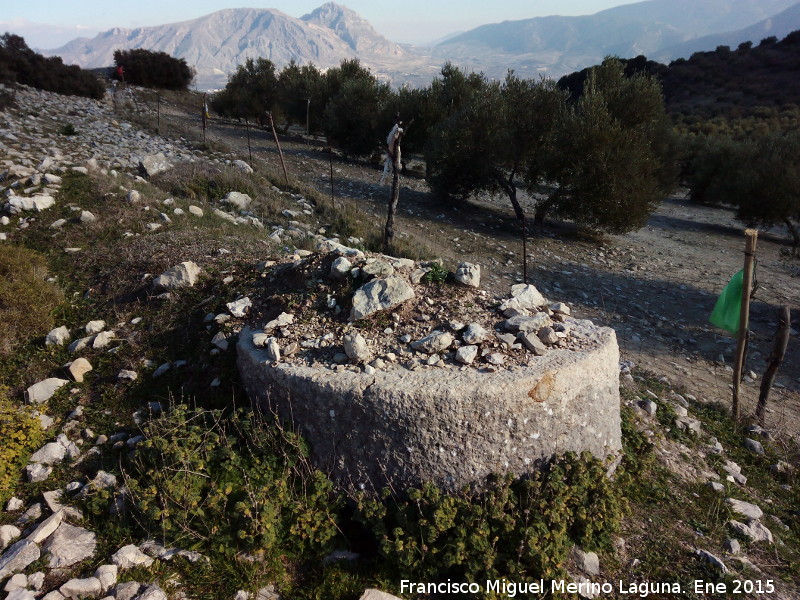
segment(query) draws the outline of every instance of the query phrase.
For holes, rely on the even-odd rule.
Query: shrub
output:
[[[0,81],[21,83],[40,89],[65,95],[76,95],[99,99],[105,95],[105,87],[95,75],[74,65],[64,65],[60,57],[45,57],[28,48],[22,37],[8,33],[0,36]]]
[[[27,410],[16,406],[9,400],[4,389],[0,387],[0,439],[4,441],[0,446],[0,504],[4,504],[12,496],[15,482],[19,479],[20,471],[26,463],[32,451],[38,448],[44,442],[44,433],[38,419]]]
[[[143,49],[134,49],[130,50],[118,50],[114,52],[115,66],[123,68],[125,82],[146,87],[174,90],[186,90],[194,77],[194,73],[184,59],[175,58],[164,52],[156,52]]]
[[[279,556],[288,554],[296,558],[320,555],[337,532],[336,515],[340,503],[328,478],[308,464],[306,448],[299,437],[265,421],[256,414],[241,410],[225,416],[221,411],[194,410],[177,405],[169,412],[147,424],[144,429],[147,440],[139,445],[132,466],[126,470],[126,483],[142,526],[151,534],[158,534],[164,541],[186,547],[232,556],[241,551],[258,551],[280,568]]]
[[[586,454],[581,457],[567,455],[526,479],[503,478],[490,482],[487,489],[477,497],[467,492],[451,496],[431,485],[409,491],[408,500],[391,499],[387,492],[383,501],[362,497],[355,516],[377,537],[381,567],[386,578],[397,581],[399,577],[416,581],[480,581],[505,577],[519,582],[564,576],[563,566],[570,548],[575,542],[589,549],[601,549],[610,547],[612,534],[618,530],[625,505],[619,486],[608,479],[602,462]]]
[[[54,286],[45,280],[47,266],[43,256],[35,252],[19,246],[5,245],[0,256],[0,321],[3,325],[0,329],[0,355],[9,353],[15,343],[44,333],[54,324],[50,313],[61,300],[61,292]]]

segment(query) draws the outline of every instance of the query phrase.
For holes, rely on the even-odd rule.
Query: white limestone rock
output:
[[[191,261],[185,261],[169,269],[153,280],[153,292],[159,292],[170,291],[184,287],[192,287],[196,282],[201,269],[198,265]]]
[[[375,279],[363,285],[353,294],[352,307],[348,321],[359,320],[376,312],[393,308],[414,297],[414,292],[410,285],[402,278],[393,276],[382,279]]]
[[[481,269],[480,265],[467,262],[461,262],[458,266],[455,273],[455,280],[462,284],[470,287],[479,288],[481,279]]]
[[[40,404],[45,402],[51,398],[61,387],[69,383],[68,380],[57,378],[48,378],[29,387],[25,393],[25,401],[32,404]]]
[[[70,340],[70,334],[69,329],[65,326],[61,326],[50,331],[45,338],[45,344],[48,346],[62,346]]]

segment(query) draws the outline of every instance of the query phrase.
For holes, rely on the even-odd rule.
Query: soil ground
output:
[[[731,276],[743,267],[744,226],[736,221],[730,209],[694,205],[680,193],[663,201],[644,228],[627,234],[592,238],[581,237],[571,224],[551,221],[533,231],[528,243],[528,280],[552,300],[569,302],[575,316],[615,328],[624,360],[629,360],[707,402],[730,403],[734,337],[707,322],[717,298]],[[438,204],[422,178],[403,177],[395,231],[408,240],[425,246],[452,268],[461,260],[481,264],[485,289],[506,295],[511,284],[522,281],[522,248],[519,225],[505,196],[483,197],[460,209]],[[787,305],[797,314],[800,288],[800,260],[789,256],[790,247],[784,230],[761,231],[757,251],[757,289],[751,311],[751,337],[745,372],[752,370],[758,379],[744,381],[742,415],[752,415],[759,394],[760,376],[765,369],[777,323],[776,307]],[[335,200],[354,202],[364,209],[364,218],[383,224],[390,189],[379,184],[381,165],[349,160],[333,155],[333,184]],[[800,436],[800,338],[795,324],[784,362],[770,397],[767,426],[790,436]],[[289,135],[280,138],[288,172],[330,194],[330,159],[322,140]],[[206,139],[247,157],[247,134],[242,123],[210,118]],[[174,127],[193,137],[200,136],[200,117],[175,104],[161,108],[162,127]],[[250,127],[252,158],[279,168],[278,152],[270,132]]]

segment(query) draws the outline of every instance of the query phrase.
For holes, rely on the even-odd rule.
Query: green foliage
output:
[[[423,276],[421,280],[423,283],[440,285],[445,282],[449,274],[448,270],[441,264],[434,262],[430,266],[428,271]]]
[[[313,65],[307,65],[299,66],[292,60],[279,74],[277,83],[279,104],[288,124],[296,123],[305,125],[308,116],[310,132],[319,132],[322,127],[322,117],[328,98],[324,75]]]
[[[59,94],[83,96],[98,99],[102,98],[105,92],[105,87],[95,75],[74,65],[64,65],[60,57],[45,57],[28,48],[23,38],[14,34],[6,33],[0,37],[0,82],[11,83],[19,83]]]
[[[208,163],[190,164],[186,163],[157,175],[153,179],[153,183],[173,195],[194,200],[217,201],[233,190],[247,194],[253,198],[257,197],[258,191],[252,180],[233,167],[218,167]]]
[[[558,155],[548,175],[560,186],[549,199],[537,207],[537,211],[553,208],[559,213],[591,229],[622,233],[644,225],[651,212],[673,185],[676,174],[673,157],[673,149],[659,84],[653,77],[641,74],[625,77],[622,64],[615,59],[607,59],[603,64],[591,70],[582,96],[568,112],[558,134]]]
[[[14,485],[20,478],[20,471],[25,465],[31,453],[41,446],[44,440],[44,434],[39,421],[28,409],[14,405],[8,397],[5,389],[0,388],[0,439],[4,441],[0,446],[0,504],[4,504],[13,495]]]
[[[259,58],[255,60],[248,58],[244,65],[239,65],[234,73],[230,77],[224,90],[214,96],[211,102],[212,108],[221,115],[236,118],[254,119],[263,124],[266,117],[266,111],[272,111],[277,102],[278,92],[278,80],[275,73],[275,66],[269,59]]]
[[[604,464],[588,454],[581,456],[567,455],[526,479],[514,480],[510,477],[490,481],[484,491],[476,496],[466,492],[450,495],[431,485],[409,490],[407,500],[391,499],[387,493],[383,501],[361,497],[355,517],[374,533],[379,545],[379,567],[386,578],[396,581],[400,578],[422,581],[480,581],[505,577],[520,581],[564,576],[564,564],[570,547],[575,543],[591,549],[609,548],[612,534],[618,530],[625,505],[617,486],[606,477]]]
[[[221,411],[194,410],[177,405],[169,412],[147,424],[144,429],[147,439],[138,446],[133,465],[126,471],[127,485],[143,528],[167,541],[181,546],[232,556],[241,551],[260,552],[278,568],[281,554],[301,559],[323,554],[337,531],[336,518],[339,502],[328,479],[307,462],[305,446],[299,437],[263,420],[256,414],[240,411],[225,416]]]
[[[71,123],[67,123],[60,127],[58,131],[59,135],[69,136],[73,136],[77,134],[77,130],[75,128]]]
[[[186,90],[194,77],[194,72],[187,64],[185,59],[175,58],[164,52],[157,52],[139,48],[128,50],[115,50],[114,55],[115,66],[124,68],[124,82],[147,87],[174,90]]]
[[[715,204],[730,204],[737,208],[736,218],[751,226],[771,227],[780,224],[786,224],[796,246],[800,245],[800,234],[797,223],[800,219],[800,170],[797,163],[797,157],[800,153],[800,132],[795,131],[784,134],[772,134],[747,141],[737,142],[725,137],[719,138],[702,137],[691,145],[688,180],[691,188],[691,196],[694,201]]]
[[[60,291],[53,285],[45,280],[48,270],[44,257],[34,251],[19,246],[4,244],[3,251],[0,255],[0,321],[3,325],[0,329],[0,356],[9,353],[15,343],[46,333],[53,324],[51,313],[62,297]]]
[[[329,72],[327,76],[331,95],[324,112],[324,134],[347,155],[369,155],[376,149],[391,128],[391,122],[385,123],[379,118],[390,95],[388,85],[378,83],[377,79],[367,70],[360,67],[356,61],[344,61],[340,69]]]

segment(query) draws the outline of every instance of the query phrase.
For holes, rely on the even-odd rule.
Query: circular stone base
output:
[[[530,364],[494,371],[434,367],[411,370],[396,364],[372,373],[269,362],[266,352],[252,343],[253,330],[243,329],[237,347],[240,376],[251,399],[294,425],[310,444],[312,462],[345,489],[377,491],[388,485],[398,492],[430,481],[450,491],[481,482],[492,473],[526,474],[557,454],[588,451],[602,460],[621,449],[619,386],[619,351],[613,329],[597,327],[588,321],[570,321],[584,339],[591,340],[589,351],[554,350],[541,357],[532,357]]]

